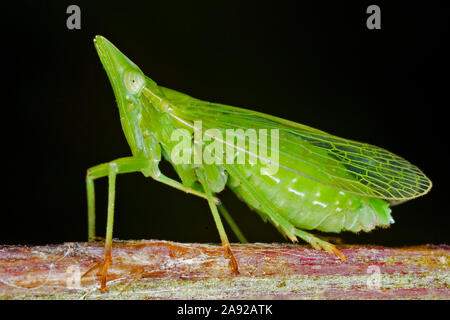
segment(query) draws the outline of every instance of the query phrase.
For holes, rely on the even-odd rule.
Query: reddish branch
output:
[[[109,292],[100,294],[98,272],[95,268],[103,260],[103,248],[101,243],[68,243],[61,245],[37,246],[0,246],[0,298],[13,299],[47,298],[62,299],[206,299],[254,299],[258,298],[331,299],[449,299],[450,247],[445,245],[392,248],[365,246],[340,246],[348,261],[343,263],[335,256],[300,245],[268,244],[233,245],[233,251],[239,265],[240,276],[232,275],[220,245],[198,244],[184,244],[162,241],[129,241],[114,243],[112,264],[109,271],[108,284]],[[83,276],[91,268],[95,269]]]

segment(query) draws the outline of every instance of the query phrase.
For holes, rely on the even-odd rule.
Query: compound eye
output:
[[[123,80],[126,88],[131,94],[135,94],[139,92],[141,90],[145,83],[145,81],[142,75],[132,70],[130,70],[125,72]]]

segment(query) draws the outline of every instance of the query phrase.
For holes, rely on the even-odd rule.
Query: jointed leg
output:
[[[323,249],[332,254],[336,254],[342,261],[346,261],[346,257],[333,245],[325,241],[320,239],[309,233],[296,228],[288,221],[279,215],[264,198],[259,196],[259,195],[251,186],[245,178],[236,169],[231,166],[226,166],[227,170],[229,174],[234,176],[237,180],[241,181],[243,188],[252,196],[254,200],[260,204],[261,208],[270,218],[274,224],[279,226],[280,231],[284,233],[294,242],[296,242],[296,236],[311,244],[317,250]]]
[[[219,202],[219,203],[216,202],[218,208],[221,214],[232,230],[238,239],[241,243],[248,243],[247,239],[245,237],[231,216],[228,211],[220,201]]]
[[[154,168],[154,173],[150,176],[157,181],[166,184],[184,192],[195,195],[208,200],[208,195],[199,191],[193,189],[185,186],[179,182],[168,177],[161,173],[158,168]],[[217,197],[213,197],[214,202],[219,208],[220,212],[235,234],[238,239],[241,243],[249,243],[231,216],[221,202]]]
[[[110,163],[110,168],[108,178],[108,183],[109,187],[108,194],[107,222],[107,227],[105,239],[105,256],[102,273],[101,284],[101,291],[106,291],[106,280],[108,268],[111,261],[112,240],[113,228],[114,213],[115,197],[115,186],[116,176],[118,172],[117,164],[113,163]]]
[[[151,172],[150,176],[156,180],[188,193],[207,199],[209,203],[211,200],[217,214],[216,203],[220,205],[221,213],[229,224],[233,231],[241,242],[246,243],[247,241],[227,211],[220,202],[218,198],[213,197],[211,193],[209,195],[185,186],[177,181],[164,176],[152,162],[147,159],[128,157],[126,158],[121,158],[111,162],[98,165],[88,169],[86,180],[88,207],[88,233],[89,241],[95,240],[95,195],[94,180],[103,177],[108,176],[109,182],[108,205],[107,227],[105,243],[105,256],[102,273],[101,288],[103,292],[106,288],[106,280],[107,272],[111,259],[112,238],[114,215],[115,187],[116,175],[121,173],[140,172]],[[228,243],[228,251],[237,267],[234,257],[231,252],[228,240],[224,231],[226,243]],[[223,229],[219,217],[218,220]]]
[[[147,159],[129,157],[117,159],[108,163],[104,163],[90,168],[87,170],[86,183],[87,190],[88,210],[88,235],[89,241],[93,241],[95,238],[95,195],[94,180],[100,178],[104,177],[109,176],[112,166],[117,168],[117,174],[123,173],[138,172],[150,166],[150,161]]]
[[[87,198],[88,204],[88,240],[89,242],[94,241],[95,237],[95,204],[95,191],[93,178],[89,178],[89,170],[86,179]]]
[[[86,181],[88,196],[88,209],[89,231],[89,239],[93,239],[95,236],[95,197],[93,180],[101,177],[108,176],[109,189],[108,194],[107,228],[105,242],[105,257],[102,271],[101,286],[102,291],[106,291],[106,278],[109,265],[111,261],[111,255],[114,213],[115,187],[116,175],[121,173],[138,172],[149,167],[150,163],[147,159],[143,159],[130,157],[128,158],[121,158],[114,161],[96,166],[89,169],[87,174]]]
[[[208,200],[208,198],[206,194],[192,188],[184,186],[183,184],[166,176],[158,170],[160,169],[158,168],[157,167],[153,169],[153,173],[149,176],[151,177],[155,180],[159,182],[163,183],[186,193],[195,195],[204,199]],[[220,202],[218,198],[214,197],[214,200],[218,205]]]
[[[120,173],[138,172],[145,168],[149,168],[151,164],[150,160],[130,157],[128,158],[122,158],[111,162],[98,165],[87,170],[86,182],[88,206],[88,240],[92,241],[96,239],[95,230],[95,195],[94,180],[100,178],[105,177],[109,175],[109,167],[110,163],[119,163],[119,170],[124,169]],[[188,187],[186,187],[178,181],[171,179],[162,174],[157,167],[152,170],[151,178],[185,192],[191,194],[207,199],[207,196],[203,193]],[[220,203],[219,199],[215,198],[216,203]],[[126,165],[123,163],[128,161],[132,161]],[[133,164],[138,165],[133,167]]]
[[[220,216],[215,203],[214,198],[207,182],[206,175],[201,169],[197,170],[197,174],[202,185],[206,195],[208,198],[208,202],[217,228],[221,239],[222,245],[224,248],[226,256],[228,257],[230,261],[229,264],[231,269],[234,274],[239,274],[238,265],[234,256],[231,250],[231,247],[224,228],[220,218]]]
[[[314,248],[318,250],[319,250],[323,249],[329,253],[334,254],[336,254],[341,260],[343,263],[346,259],[346,258],[342,253],[341,251],[337,249],[334,245],[330,243],[320,239],[317,237],[305,231],[299,229],[295,229],[295,234],[308,243]]]

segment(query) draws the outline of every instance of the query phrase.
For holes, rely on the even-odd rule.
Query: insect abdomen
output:
[[[238,168],[257,192],[272,204],[273,208],[281,215],[298,228],[308,230],[314,229],[327,232],[353,231],[351,232],[369,231],[378,226],[388,227],[392,221],[391,212],[387,202],[381,199],[365,197],[346,193],[291,172],[280,169],[276,175],[260,175],[259,166],[252,167],[239,164]],[[248,197],[247,193],[237,181],[230,181],[229,185],[233,191],[251,207],[256,210],[264,217],[264,213],[260,211],[259,206]]]

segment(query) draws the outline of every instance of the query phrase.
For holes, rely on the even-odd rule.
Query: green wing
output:
[[[279,152],[279,168],[291,171],[342,191],[360,195],[382,198],[395,203],[402,202],[422,195],[428,192],[432,185],[431,181],[425,176],[421,170],[404,159],[382,148],[334,136],[298,123],[250,110],[202,101],[166,88],[161,88],[173,107],[171,112],[175,117],[190,122],[201,120],[204,129],[212,128],[223,129],[268,129],[267,136],[270,141],[270,129],[279,129],[279,145],[278,150],[270,150]]]

